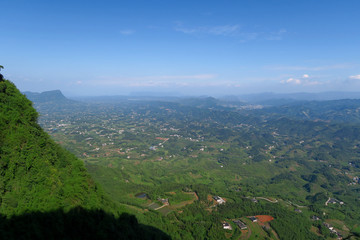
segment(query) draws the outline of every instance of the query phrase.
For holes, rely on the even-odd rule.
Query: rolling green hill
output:
[[[315,121],[318,120],[331,122],[344,123],[358,124],[360,121],[360,99],[340,99],[342,100],[320,101],[302,101],[291,103],[287,103],[280,106],[271,107],[262,109],[262,110],[258,112],[264,112],[268,114],[274,114],[288,117],[294,119],[298,119]]]

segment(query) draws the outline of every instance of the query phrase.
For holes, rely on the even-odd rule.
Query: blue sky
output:
[[[115,95],[136,92],[179,93],[189,95],[214,95],[241,94],[263,92],[311,92],[334,91],[360,91],[360,0],[325,0],[280,1],[265,0],[177,1],[173,0],[155,1],[84,1],[80,0],[40,1],[1,0],[0,31],[0,64],[6,68],[1,72],[19,87],[21,91],[43,91],[59,89],[69,96],[84,95]]]

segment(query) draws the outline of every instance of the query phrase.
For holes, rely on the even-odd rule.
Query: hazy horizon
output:
[[[175,91],[171,92],[167,91],[134,91],[111,94],[100,94],[102,93],[96,94],[97,93],[91,94],[78,94],[75,92],[70,92],[70,94],[66,91],[59,89],[50,89],[42,91],[38,91],[24,90],[20,89],[22,93],[28,92],[35,93],[39,93],[55,91],[61,91],[62,94],[70,98],[75,97],[103,97],[126,96],[142,96],[165,97],[213,97],[217,98],[218,97],[235,96],[258,95],[264,94],[267,95],[274,95],[309,94],[317,95],[324,94],[342,94],[346,95],[359,94],[360,97],[360,91],[322,91],[308,92],[304,91],[290,92],[283,92],[267,91],[257,92],[228,94],[226,93],[215,93],[211,94],[211,93],[202,94],[177,92]]]
[[[286,93],[304,92],[355,91],[360,88],[360,63],[358,55],[360,51],[360,33],[357,26],[360,21],[358,10],[360,2],[355,0],[343,1],[297,1],[290,4],[286,1],[228,1],[224,2],[206,1],[153,1],[106,1],[66,1],[57,2],[23,1],[4,1],[1,5],[3,10],[0,19],[2,23],[0,43],[1,49],[0,62],[5,68],[1,73],[16,84],[21,91],[40,92],[59,89],[67,96],[88,96],[125,95],[133,92],[172,93],[195,96],[206,95],[212,96],[249,94],[265,92]]]
[[[50,90],[41,92],[27,91],[22,91],[22,93],[26,95],[27,93],[36,94],[46,93],[60,91],[66,98],[74,100],[97,99],[107,99],[107,101],[113,97],[116,101],[120,98],[128,99],[132,97],[143,99],[149,98],[150,99],[168,99],[172,98],[176,99],[199,98],[204,98],[211,97],[217,99],[227,100],[234,101],[247,101],[252,102],[268,100],[287,100],[311,100],[309,101],[316,100],[323,101],[329,100],[352,99],[360,99],[360,91],[335,91],[313,92],[290,92],[286,93],[270,92],[244,93],[246,94],[215,94],[211,95],[207,94],[200,95],[190,94],[185,94],[178,92],[130,92],[125,94],[105,95],[68,95],[65,91],[65,93],[59,89]]]

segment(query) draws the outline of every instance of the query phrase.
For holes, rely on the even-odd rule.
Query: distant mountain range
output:
[[[56,108],[63,109],[78,107],[82,108],[92,103],[120,103],[137,101],[142,102],[171,102],[194,107],[205,108],[213,108],[220,109],[225,108],[248,109],[255,109],[257,105],[261,107],[284,106],[280,111],[284,114],[288,115],[292,115],[297,111],[294,109],[301,107],[302,111],[298,114],[302,115],[304,110],[308,108],[315,112],[321,109],[319,113],[323,113],[334,107],[338,110],[341,108],[345,109],[349,107],[348,103],[354,111],[358,111],[358,101],[355,100],[360,98],[360,92],[334,92],[312,93],[289,93],[285,94],[275,93],[261,93],[255,94],[226,96],[219,98],[215,98],[206,96],[192,97],[185,97],[143,96],[110,96],[78,97],[73,100],[65,97],[60,90],[53,90],[40,93],[32,92],[23,92],[29,100],[33,102],[38,110],[46,108]]]
[[[266,93],[249,94],[245,95],[231,96],[225,97],[234,100],[234,98],[240,101],[253,102],[263,104],[269,104],[269,101],[275,103],[283,101],[283,102],[296,101],[314,101],[312,100],[321,101],[329,100],[350,99],[360,99],[360,92],[331,92],[309,93],[304,93],[306,92],[300,93],[278,93],[264,92]]]

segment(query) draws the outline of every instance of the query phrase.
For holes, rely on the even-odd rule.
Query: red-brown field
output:
[[[268,222],[273,220],[275,219],[271,216],[267,215],[257,215],[255,216],[258,220],[258,221],[263,223]]]

